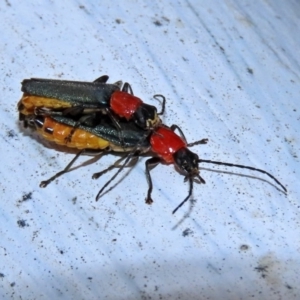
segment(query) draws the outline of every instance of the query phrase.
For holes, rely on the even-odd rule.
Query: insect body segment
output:
[[[113,84],[107,84],[106,81],[109,77],[103,76],[92,82],[84,82],[60,80],[36,79],[25,79],[22,83],[22,90],[24,93],[18,104],[18,109],[21,114],[26,115],[33,114],[35,109],[40,108],[48,108],[48,114],[51,115],[51,110],[56,112],[59,111],[64,112],[65,108],[78,107],[82,107],[80,114],[85,109],[92,109],[106,108],[111,96],[116,91],[120,90],[122,84],[121,80]]]
[[[37,133],[47,140],[51,142],[73,148],[90,150],[89,149],[99,150],[107,148],[110,150],[117,152],[129,152],[139,144],[141,148],[146,149],[149,147],[149,143],[143,130],[136,130],[138,129],[135,124],[122,122],[120,123],[124,139],[123,141],[120,140],[117,129],[113,125],[109,118],[103,116],[102,123],[92,126],[81,125],[75,130],[71,141],[66,140],[66,138],[73,129],[77,122],[70,118],[62,116],[56,116],[48,117],[39,115],[39,116],[32,115],[24,118],[23,122],[35,129],[36,129]]]
[[[39,117],[34,118],[34,122],[37,131],[42,137],[51,142],[53,142],[59,145],[67,146],[71,148],[84,149],[92,149],[97,150],[106,148],[110,145],[109,141],[105,140],[100,137],[85,130],[78,128],[74,133],[70,142],[66,143],[66,139],[70,134],[73,128],[73,127],[56,121],[50,117],[37,116]]]
[[[18,107],[19,113],[23,114],[24,115],[29,115],[34,114],[34,110],[37,108],[42,107],[54,109],[64,109],[72,106],[71,105],[70,103],[51,98],[48,98],[37,96],[32,95],[24,94],[20,101],[19,102]]]
[[[169,128],[165,127],[160,127],[151,135],[150,140],[151,148],[153,152],[161,158],[167,163],[174,163],[174,155],[179,149],[184,148],[187,146],[186,142],[179,136],[173,131]]]
[[[160,95],[153,96],[157,99],[157,97],[162,97],[163,101],[163,105],[162,112],[158,113],[156,107],[151,105],[146,104],[139,98],[127,93],[123,91],[118,91],[112,94],[110,105],[113,112],[119,116],[124,118],[128,121],[131,119],[140,127],[144,129],[152,129],[160,125],[161,121],[159,117],[159,114],[163,114],[165,104],[165,100],[164,96]]]
[[[46,98],[56,99],[60,101],[69,103],[73,106],[82,105],[85,107],[100,107],[98,106],[106,107],[110,100],[111,95],[116,91],[120,90],[122,83],[121,81],[111,84],[106,83],[108,76],[102,76],[103,80],[99,80],[99,78],[93,82],[86,82],[74,81],[60,80],[38,79],[34,78],[30,79],[25,79],[22,83],[22,90],[24,94]]]
[[[110,106],[113,111],[118,115],[127,119],[128,120],[130,120],[135,112],[143,103],[141,99],[125,92],[119,91],[118,91],[114,93],[113,94],[110,101]]]

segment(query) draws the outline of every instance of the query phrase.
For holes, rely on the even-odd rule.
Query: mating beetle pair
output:
[[[203,162],[253,170],[266,174],[276,182],[286,192],[286,188],[272,175],[266,171],[247,166],[208,160],[199,159],[198,155],[192,152],[187,148],[199,144],[206,144],[208,140],[204,139],[190,144],[187,143],[183,134],[179,127],[175,125],[168,127],[162,124],[158,116],[164,112],[165,98],[161,95],[154,95],[155,98],[161,97],[163,101],[162,110],[159,114],[155,107],[144,103],[138,98],[134,96],[130,85],[126,82],[122,89],[122,83],[119,81],[114,84],[107,84],[108,76],[102,76],[93,82],[83,82],[37,79],[24,80],[22,84],[22,90],[24,94],[18,105],[20,120],[24,121],[24,126],[31,125],[47,140],[70,147],[81,149],[65,169],[47,180],[41,182],[41,187],[45,187],[52,181],[69,170],[79,155],[91,149],[96,150],[119,152],[124,152],[123,157],[110,167],[101,172],[94,174],[92,178],[97,178],[108,171],[118,166],[122,160],[124,161],[120,168],[98,193],[96,200],[100,198],[103,191],[131,160],[143,153],[153,156],[146,161],[146,175],[149,185],[147,194],[146,203],[150,204],[153,202],[151,195],[153,187],[150,173],[150,169],[160,163],[174,164],[185,176],[185,181],[189,181],[189,191],[187,197],[173,210],[174,214],[191,196],[195,179],[199,183],[206,183],[199,173],[199,163]],[[181,135],[175,134],[176,128]]]

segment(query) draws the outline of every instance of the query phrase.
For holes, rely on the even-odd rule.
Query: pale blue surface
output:
[[[299,299],[300,240],[299,219],[300,196],[299,185],[299,152],[300,38],[299,31],[300,5],[298,1],[231,1],[218,2],[198,1],[131,1],[115,3],[108,1],[95,2],[83,1],[41,1],[31,4],[8,0],[0,3],[2,92],[1,103],[1,186],[0,299],[166,299]],[[135,93],[145,101],[157,105],[152,99],[152,94],[163,93],[167,98],[167,110],[163,121],[169,125],[176,123],[182,128],[190,142],[207,137],[210,144],[192,148],[203,158],[239,163],[266,169],[286,185],[289,192],[286,197],[267,176],[244,170],[204,165],[201,174],[208,184],[195,186],[193,198],[196,202],[192,209],[188,203],[173,216],[172,211],[187,194],[188,186],[172,166],[159,166],[152,171],[154,181],[153,206],[144,204],[147,185],[144,175],[144,159],[108,194],[97,203],[93,199],[109,176],[93,181],[91,175],[111,164],[116,158],[110,154],[97,163],[67,174],[45,189],[39,189],[39,183],[64,167],[74,156],[48,147],[33,134],[19,126],[16,105],[21,96],[20,81],[32,77],[92,80],[107,73],[112,82],[121,79],[131,83]],[[237,176],[210,170],[220,170],[252,176]],[[22,202],[22,196],[33,193],[29,200]],[[19,220],[25,220],[26,227],[18,227]],[[266,272],[258,273],[258,267],[266,267]]]

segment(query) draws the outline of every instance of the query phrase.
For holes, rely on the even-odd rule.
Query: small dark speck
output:
[[[61,253],[59,254],[64,254],[64,251],[62,250],[58,251]]]
[[[267,272],[268,267],[266,266],[259,266],[254,268],[256,269],[254,270],[257,270],[259,272]]]
[[[26,220],[18,220],[17,222],[18,226],[24,228],[25,226],[29,226],[26,222]]]
[[[237,87],[238,87],[241,91],[242,87],[238,85]]]
[[[10,138],[12,138],[16,136],[17,135],[14,130],[8,130],[7,132],[7,136]]]
[[[73,204],[75,205],[77,201],[77,197],[74,197],[72,200]]]
[[[193,232],[191,229],[188,228],[186,229],[182,232],[182,236],[185,237],[190,235],[194,233]]]
[[[89,12],[84,5],[79,5],[79,8],[83,10],[85,13],[89,14]]]
[[[88,277],[88,280],[92,280],[93,278],[92,277]]]
[[[220,50],[223,52],[225,52],[224,48],[221,46],[219,46]]]
[[[115,22],[118,24],[120,24],[124,22],[120,19],[115,19]]]
[[[248,245],[244,244],[240,246],[240,250],[245,251],[249,250],[250,247]]]
[[[253,74],[253,69],[249,68],[247,68],[247,70],[249,74]]]
[[[116,242],[117,240],[118,239],[113,239],[112,242]]]
[[[2,273],[0,273],[0,278],[4,278],[6,276]]]
[[[153,22],[155,25],[159,27],[163,25],[162,24],[160,21],[157,20]]]
[[[15,282],[13,282],[9,285],[12,287],[16,286],[15,285]]]
[[[189,61],[187,58],[183,57],[181,58],[185,61]]]
[[[28,192],[30,193],[27,193],[22,196],[22,200],[19,202],[24,202],[28,200],[31,200],[32,198],[32,192]]]
[[[264,266],[260,265],[259,266],[254,268],[254,270],[255,270],[259,273],[261,273],[262,278],[265,278],[266,276],[267,271],[268,273],[268,266]]]
[[[285,288],[292,289],[294,288],[288,284],[284,285],[287,287]]]

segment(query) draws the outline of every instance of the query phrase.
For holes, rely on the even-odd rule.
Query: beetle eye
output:
[[[185,159],[182,163],[182,168],[185,169],[188,167],[188,164],[186,160]]]

